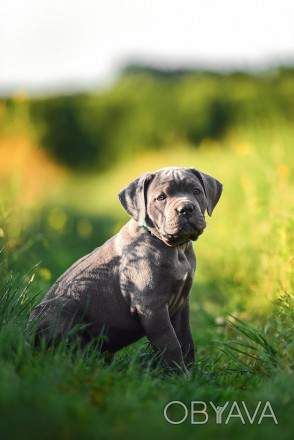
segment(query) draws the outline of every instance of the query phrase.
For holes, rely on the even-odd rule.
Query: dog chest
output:
[[[170,296],[168,303],[169,310],[172,315],[174,313],[178,310],[183,307],[185,303],[189,293],[191,287],[192,281],[191,272],[187,272],[183,275],[182,280],[178,280],[176,284],[175,282],[174,288],[171,293]]]
[[[185,303],[191,287],[194,273],[194,267],[193,262],[187,255],[184,249],[178,248],[175,255],[173,271],[172,272],[172,276],[174,280],[169,299],[168,303],[169,309],[172,314],[181,308]]]

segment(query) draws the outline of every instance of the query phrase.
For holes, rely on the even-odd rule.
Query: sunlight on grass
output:
[[[6,202],[9,206],[26,207],[34,205],[40,200],[44,199],[48,194],[57,189],[66,173],[64,169],[49,158],[45,152],[37,147],[27,134],[11,136],[0,136],[0,197],[1,203]]]

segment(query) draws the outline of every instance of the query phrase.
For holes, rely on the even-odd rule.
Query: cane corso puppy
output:
[[[192,244],[202,233],[206,227],[205,210],[210,216],[219,199],[222,191],[222,184],[213,177],[191,168],[165,168],[152,173],[148,173],[131,182],[119,195],[120,202],[131,218],[118,233],[92,252],[76,262],[60,277],[50,289],[43,300],[33,311],[30,318],[36,325],[36,341],[43,339],[49,344],[76,334],[84,344],[100,336],[100,351],[113,353],[141,338],[146,336],[156,351],[160,353],[167,366],[187,373],[194,361],[194,347],[189,324],[189,295],[196,266],[196,262]],[[75,333],[73,329],[78,327],[79,331]]]

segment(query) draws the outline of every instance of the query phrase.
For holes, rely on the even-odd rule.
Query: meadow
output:
[[[276,118],[259,123],[237,124],[229,128],[220,136],[199,138],[196,149],[187,139],[173,138],[172,143],[156,148],[137,149],[108,166],[89,171],[72,168],[39,146],[39,138],[30,131],[25,114],[14,121],[13,130],[2,130],[0,137],[0,250],[0,438],[89,439],[150,438],[250,438],[293,439],[294,382],[293,307],[293,255],[294,233],[293,199],[294,183],[293,127],[286,118]],[[198,261],[197,273],[191,296],[191,321],[193,336],[197,346],[197,361],[191,379],[166,374],[153,361],[152,353],[144,340],[120,352],[110,365],[106,365],[95,349],[91,346],[85,351],[71,349],[62,344],[55,350],[35,350],[31,344],[32,336],[26,327],[27,315],[56,278],[76,259],[98,246],[119,229],[128,218],[119,203],[117,195],[121,187],[143,172],[170,165],[192,166],[217,177],[224,185],[223,196],[208,224],[207,230],[195,245]],[[191,424],[189,418],[180,425],[168,424],[163,415],[165,405],[172,400],[181,401],[189,406],[191,401],[210,401],[220,406],[229,401],[244,401],[252,413],[259,401],[270,401],[278,422],[277,426],[270,417],[261,423],[243,424],[237,416],[225,424],[216,424],[212,409],[207,424]],[[179,408],[170,414],[179,419],[183,415]]]

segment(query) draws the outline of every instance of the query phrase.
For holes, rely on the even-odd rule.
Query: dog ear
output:
[[[127,187],[120,192],[118,196],[121,203],[125,210],[141,225],[145,224],[147,215],[146,211],[147,195],[147,191],[148,187],[154,176],[155,175],[151,173],[147,173],[131,182]]]
[[[223,186],[218,180],[213,177],[206,174],[195,169],[192,169],[192,172],[197,176],[200,181],[205,193],[207,201],[207,211],[210,217],[219,200],[222,193],[223,187]]]

